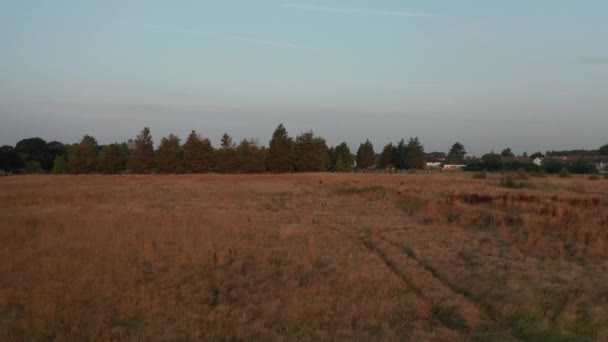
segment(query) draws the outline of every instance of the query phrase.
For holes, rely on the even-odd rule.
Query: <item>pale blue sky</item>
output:
[[[184,137],[193,128],[217,142],[224,130],[238,140],[256,136],[265,146],[274,128],[282,121],[293,135],[310,128],[333,144],[345,141],[354,149],[368,137],[379,151],[385,143],[417,134],[428,150],[447,150],[453,141],[462,141],[469,151],[477,154],[510,146],[517,152],[553,149],[595,148],[608,141],[608,1],[547,0],[301,1],[250,0],[192,1],[112,0],[99,1],[25,0],[0,0],[0,144],[14,144],[20,139],[33,136],[73,143],[85,134],[95,135],[102,144],[134,137],[143,126],[150,126],[156,141],[172,132]]]

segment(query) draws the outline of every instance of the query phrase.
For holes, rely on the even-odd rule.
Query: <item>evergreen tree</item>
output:
[[[242,173],[262,173],[266,171],[266,149],[262,147],[253,139],[247,140],[248,139],[243,139],[236,149],[236,156],[238,171]]]
[[[608,144],[601,146],[598,151],[598,154],[604,156],[608,156]]]
[[[392,165],[398,169],[403,169],[407,168],[407,162],[406,162],[408,151],[407,149],[408,147],[405,142],[403,138],[397,145],[393,153],[392,158]]]
[[[467,154],[464,147],[461,143],[457,142],[452,145],[452,146],[447,156],[447,162],[450,164],[459,164],[463,163],[465,155]]]
[[[118,174],[125,171],[128,158],[129,149],[126,143],[118,144],[119,143],[114,143],[104,147],[101,151],[98,157],[97,166],[98,171],[105,174]]]
[[[375,165],[375,152],[372,144],[368,139],[364,143],[360,144],[359,148],[357,152],[356,157],[357,167],[364,169],[369,168]]]
[[[384,169],[390,165],[393,165],[394,154],[396,153],[396,149],[392,143],[388,143],[390,144],[385,145],[382,151],[380,158],[380,167]]]
[[[423,169],[425,165],[425,154],[424,149],[417,136],[409,139],[406,149],[407,150],[406,155],[406,162],[407,168],[414,169]]]
[[[294,164],[296,172],[319,172],[327,169],[327,159],[328,151],[326,143],[324,139],[319,137],[315,137],[312,131],[304,133],[297,136],[294,145]]]
[[[511,158],[515,157],[514,153],[512,152],[510,148],[505,148],[501,153],[501,157],[506,158]]]
[[[224,133],[221,139],[221,145],[216,154],[215,162],[217,171],[221,173],[235,173],[238,169],[238,162],[236,152],[236,148],[234,143],[231,137],[226,133]]]
[[[98,147],[98,143],[94,137],[86,135],[83,138],[80,143],[76,144],[70,145],[68,149],[68,169],[70,173],[77,174],[87,174],[96,171],[96,162]]]
[[[156,165],[159,173],[168,174],[175,174],[181,172],[182,158],[182,153],[180,145],[180,138],[171,133],[168,137],[163,137],[156,153]]]
[[[344,142],[335,147],[336,162],[335,169],[338,172],[347,172],[351,171],[352,166],[353,162],[353,157],[347,144]]]
[[[51,171],[55,174],[63,174],[67,172],[67,164],[65,159],[63,155],[59,155],[55,157],[53,165],[53,170]]]
[[[155,166],[154,149],[152,137],[149,128],[145,127],[134,141],[130,141],[129,151],[128,168],[131,172],[143,174],[150,173],[154,170]]]
[[[206,173],[210,171],[213,165],[214,150],[209,139],[203,139],[193,130],[186,141],[183,147],[184,163],[184,171],[190,173]]]
[[[293,171],[293,140],[288,134],[283,124],[280,124],[274,132],[269,144],[267,165],[270,172],[283,173]]]

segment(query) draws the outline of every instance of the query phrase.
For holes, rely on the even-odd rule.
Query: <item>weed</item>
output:
[[[396,206],[398,209],[405,213],[409,216],[412,216],[422,209],[424,205],[424,203],[421,199],[410,197],[408,198],[402,198],[397,201]]]
[[[485,171],[481,171],[481,172],[474,173],[472,177],[474,179],[486,179],[487,177],[487,173]]]

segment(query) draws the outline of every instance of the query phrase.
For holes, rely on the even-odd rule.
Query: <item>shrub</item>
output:
[[[570,177],[570,173],[567,168],[563,167],[560,171],[559,173],[559,177],[563,178],[567,178]]]
[[[42,172],[41,166],[40,166],[39,162],[35,161],[27,161],[25,165],[24,172],[29,174],[38,173]]]
[[[515,182],[512,176],[510,175],[506,175],[508,176],[503,177],[500,182],[500,185],[507,188],[517,189],[529,187],[528,183],[522,182]]]
[[[539,168],[541,169],[533,171],[529,174],[533,177],[540,177],[542,178],[547,177],[547,171],[543,168]]]
[[[478,172],[474,174],[473,175],[473,179],[486,179],[487,177],[487,173],[484,171],[480,171],[482,172]]]
[[[527,180],[529,179],[529,175],[528,174],[523,168],[520,168],[516,170],[516,174],[518,178],[523,180]]]

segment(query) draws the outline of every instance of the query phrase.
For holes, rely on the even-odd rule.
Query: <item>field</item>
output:
[[[136,176],[20,176],[0,178],[0,340],[305,340],[431,340],[448,341],[571,340],[608,341],[608,179],[590,180],[588,176],[533,178],[500,185],[503,175],[493,174],[486,179],[474,179],[469,173],[392,175],[344,174]]]

